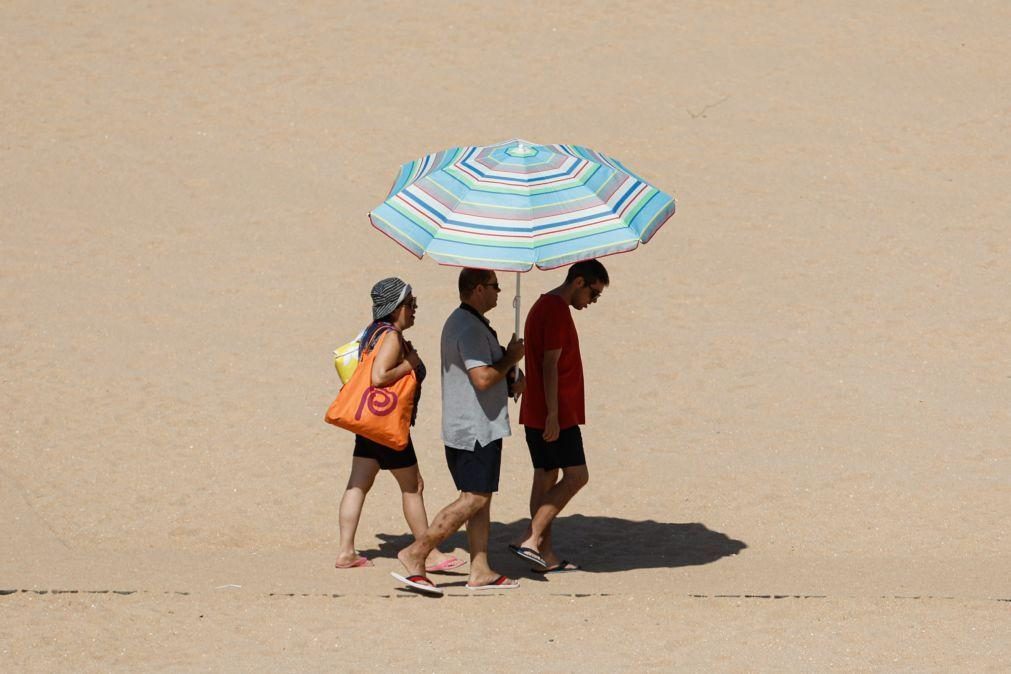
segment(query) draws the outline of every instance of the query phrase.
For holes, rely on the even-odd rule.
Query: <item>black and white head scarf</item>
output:
[[[391,314],[404,300],[411,291],[411,286],[397,277],[390,277],[377,282],[371,290],[373,320],[377,320]]]

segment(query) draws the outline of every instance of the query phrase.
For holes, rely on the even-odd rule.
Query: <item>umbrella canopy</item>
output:
[[[615,159],[585,147],[568,145],[540,145],[516,139],[494,145],[461,147],[432,154],[403,165],[385,201],[369,214],[372,225],[421,259],[426,254],[440,264],[517,272],[516,292],[514,300],[516,334],[520,334],[520,273],[532,268],[551,269],[588,259],[629,251],[650,240],[656,232],[675,212],[674,198],[658,190]]]
[[[551,269],[583,260],[633,250],[642,242],[647,242],[675,211],[674,199],[636,175],[617,160],[584,147],[568,145],[540,145],[516,139],[495,145],[453,148],[404,164],[386,200],[370,213],[371,224],[420,258],[426,254],[441,264],[520,272],[533,268]]]

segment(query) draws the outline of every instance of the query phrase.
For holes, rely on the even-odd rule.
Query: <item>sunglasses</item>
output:
[[[412,309],[417,309],[418,305],[418,299],[415,297],[411,297],[413,298],[405,299],[400,305],[408,307]]]
[[[589,286],[587,286],[590,292],[590,299],[591,301],[595,300],[600,297],[603,291],[594,288]]]
[[[496,282],[497,283],[482,283],[481,285],[483,286],[495,288],[493,289],[498,292],[502,291],[500,285]]]

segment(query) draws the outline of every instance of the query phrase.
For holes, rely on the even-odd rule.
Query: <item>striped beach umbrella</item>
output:
[[[533,268],[552,269],[584,260],[632,250],[649,240],[675,212],[674,200],[611,157],[584,147],[571,145],[542,145],[516,139],[489,146],[458,147],[429,155],[403,165],[385,201],[369,214],[372,225],[421,259],[426,254],[440,264],[517,272],[516,327],[519,333],[519,273]]]

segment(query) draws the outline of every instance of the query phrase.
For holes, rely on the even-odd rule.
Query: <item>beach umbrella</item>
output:
[[[520,335],[520,274],[533,268],[552,269],[584,260],[633,250],[649,240],[675,212],[674,200],[610,156],[576,145],[543,145],[516,139],[494,145],[459,147],[432,154],[403,165],[385,201],[369,214],[372,225],[419,258],[427,255],[440,264],[516,273],[516,295],[514,300],[516,335]]]

